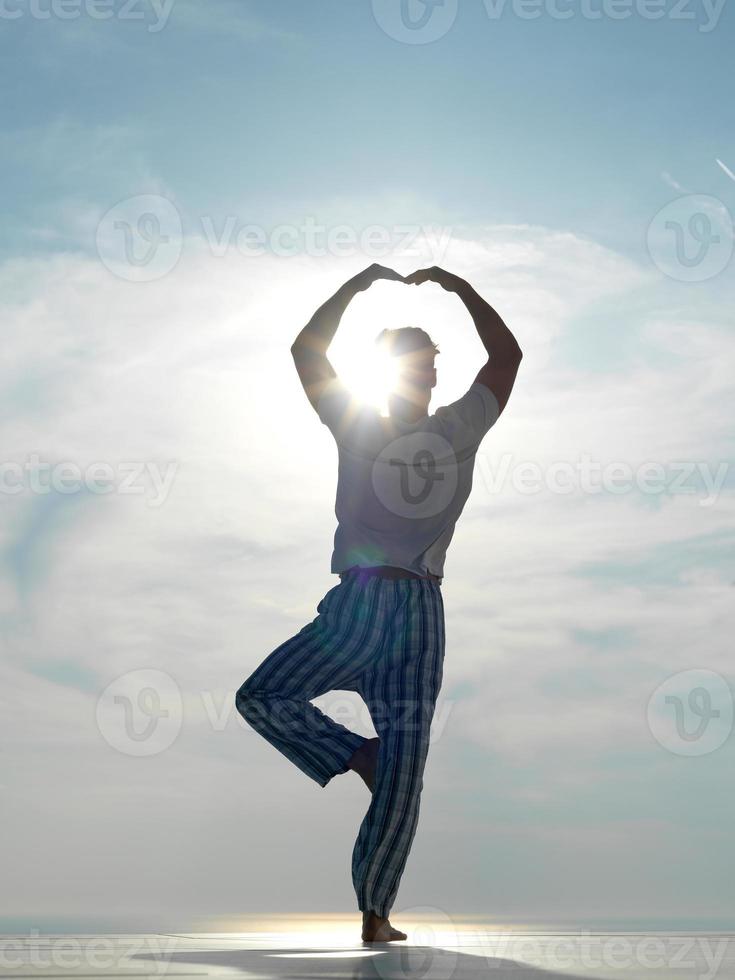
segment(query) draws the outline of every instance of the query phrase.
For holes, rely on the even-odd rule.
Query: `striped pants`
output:
[[[329,590],[317,606],[317,617],[268,655],[236,693],[237,710],[258,733],[323,788],[336,775],[347,771],[350,758],[366,740],[325,715],[309,701],[331,690],[355,691],[364,699],[380,741],[373,798],[360,827],[352,856],[352,878],[359,909],[389,915],[416,831],[431,722],[442,680],[445,642],[443,601],[439,584],[429,579],[391,579],[350,575]]]

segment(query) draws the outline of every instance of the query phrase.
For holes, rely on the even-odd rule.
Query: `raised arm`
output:
[[[516,338],[495,309],[482,298],[467,281],[436,266],[417,271],[404,278],[407,283],[418,285],[427,281],[438,283],[446,290],[457,294],[471,315],[480,338],[488,354],[488,359],[476,376],[475,381],[485,385],[494,393],[501,413],[510,396],[523,354]]]
[[[374,264],[345,283],[316,311],[307,325],[302,329],[291,347],[291,351],[298,374],[309,401],[316,410],[320,396],[326,384],[337,376],[326,354],[348,305],[357,293],[365,290],[380,278],[404,282],[404,278],[392,269]]]

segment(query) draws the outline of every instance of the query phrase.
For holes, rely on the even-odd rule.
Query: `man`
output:
[[[330,569],[341,579],[320,601],[315,619],[271,653],[239,689],[235,704],[244,718],[277,749],[323,788],[337,774],[355,770],[372,792],[372,800],[358,833],[352,857],[352,880],[363,919],[362,938],[365,942],[407,939],[388,919],[416,830],[431,723],[442,679],[445,641],[442,582],[445,551],[471,488],[475,456],[482,438],[499,417],[510,396],[522,356],[518,342],[495,310],[463,279],[434,266],[403,277],[390,268],[373,265],[344,284],[314,315],[290,349],[308,400],[337,440],[339,461],[336,512],[338,521]],[[434,361],[438,349],[422,329],[410,327],[381,331],[378,346],[395,359],[396,379],[388,400],[389,416],[357,400],[338,379],[326,353],[351,298],[381,279],[416,285],[432,281],[460,297],[471,315],[489,358],[460,399],[427,415],[436,376]],[[367,703],[378,737],[367,739],[338,724],[309,702],[330,690],[356,690]]]

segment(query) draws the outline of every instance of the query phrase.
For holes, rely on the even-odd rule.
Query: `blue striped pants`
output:
[[[323,788],[336,775],[348,771],[348,761],[366,739],[331,719],[309,701],[331,690],[356,691],[365,702],[380,741],[372,802],[360,826],[352,856],[352,878],[359,908],[387,917],[393,904],[416,831],[431,722],[442,680],[445,644],[443,600],[439,583],[426,579],[391,579],[350,575],[329,590],[317,606],[317,617],[268,655],[236,693],[237,710],[258,733]]]

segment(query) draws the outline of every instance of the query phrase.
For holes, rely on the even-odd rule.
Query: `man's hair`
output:
[[[377,337],[375,343],[379,349],[393,356],[400,356],[425,349],[431,349],[435,355],[440,353],[438,346],[433,342],[427,332],[421,328],[408,326],[394,329],[383,329]]]

